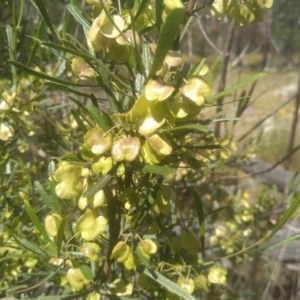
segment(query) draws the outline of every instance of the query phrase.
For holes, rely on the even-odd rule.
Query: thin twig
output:
[[[254,98],[251,99],[253,100],[249,102],[249,105],[253,105],[257,99],[258,99],[264,94],[282,78],[285,75],[278,75],[265,89],[260,92],[261,93],[256,94]]]
[[[298,84],[298,94],[295,98],[295,108],[293,120],[291,128],[291,132],[287,152],[290,152],[292,148],[293,149],[295,141],[297,128],[298,121],[299,117],[298,112],[299,114],[300,102],[300,75],[299,73]],[[290,157],[287,161],[286,166],[289,167],[291,163],[291,159]]]
[[[257,82],[258,81],[254,81],[251,85],[251,86],[247,95],[247,96],[246,100],[242,102],[236,114],[236,117],[241,117],[242,115],[249,106],[250,99],[255,89]],[[263,71],[263,70],[265,67],[267,62],[268,46],[268,41],[266,40],[264,45],[264,49],[263,58],[260,67],[259,72]],[[234,122],[234,126],[236,123],[237,122]]]
[[[203,36],[210,46],[217,52],[221,55],[223,54],[223,50],[222,52],[211,40],[206,33],[203,27],[201,20],[198,17],[197,20],[196,18],[197,22],[197,23],[200,29]]]
[[[286,155],[279,161],[277,162],[269,168],[265,169],[265,170],[248,174],[244,175],[239,175],[225,176],[221,176],[221,179],[241,179],[249,177],[253,177],[259,175],[269,172],[276,168],[276,167],[282,163],[300,149],[300,145],[299,145],[294,148]]]
[[[300,91],[297,92],[297,93],[290,97],[290,98],[280,105],[269,114],[267,115],[259,121],[238,139],[238,142],[242,141],[245,138],[257,128],[264,122],[269,118],[278,112],[281,108],[285,106],[296,97],[300,94]]]
[[[226,82],[227,70],[229,62],[230,54],[233,42],[233,40],[235,29],[235,24],[233,20],[229,25],[225,44],[223,54],[223,58],[220,71],[221,75],[220,74],[220,79],[218,87],[217,92],[218,93],[222,92],[225,88]],[[219,98],[217,104],[218,104],[217,111],[218,112],[222,110],[222,105],[224,97],[220,97],[222,98]],[[220,136],[220,124],[222,123],[216,123],[215,132],[215,136],[218,137]]]
[[[234,60],[231,64],[231,67],[236,67],[243,58],[245,57],[246,53],[250,46],[250,42],[248,41],[245,46],[243,50],[240,53]]]

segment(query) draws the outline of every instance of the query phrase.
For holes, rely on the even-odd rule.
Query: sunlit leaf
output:
[[[271,232],[272,233],[269,233],[265,239],[267,240],[271,238],[274,234],[280,230],[285,223],[297,213],[297,208],[299,207],[300,203],[300,192],[295,199],[293,199],[289,207],[284,213],[281,217],[277,224],[274,227]]]
[[[164,60],[168,52],[172,47],[175,40],[178,34],[180,25],[182,23],[185,16],[185,8],[184,7],[180,8],[174,8],[168,15],[164,23],[161,27],[161,29],[154,57],[152,67],[150,72],[149,77],[153,77],[158,70],[162,67]]]
[[[199,225],[199,231],[200,235],[201,247],[202,258],[204,259],[205,255],[205,221],[203,205],[201,200],[198,194],[194,189],[190,189],[191,192],[193,196],[195,204],[198,217]]]
[[[24,206],[32,222],[36,227],[39,232],[44,236],[45,240],[51,243],[52,243],[52,241],[48,235],[46,231],[42,225],[39,219],[34,210],[30,204],[26,199],[24,202]]]
[[[207,100],[208,102],[212,102],[212,101],[223,97],[231,94],[235,91],[253,82],[266,76],[268,74],[264,73],[260,73],[252,76],[246,80],[233,87],[229,88],[218,94],[213,96],[208,97]]]
[[[48,15],[47,10],[46,8],[43,0],[35,0],[35,2],[42,16],[50,30],[54,36],[58,39],[59,39],[59,37],[53,26],[51,21]]]
[[[147,268],[145,268],[144,273],[146,275],[157,282],[158,283],[165,287],[168,290],[178,296],[181,297],[186,300],[194,300],[196,299],[192,296],[190,294],[180,287],[175,283],[164,276],[158,272],[154,270]]]

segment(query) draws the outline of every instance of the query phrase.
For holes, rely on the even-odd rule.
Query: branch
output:
[[[291,149],[293,149],[296,136],[297,126],[299,117],[298,112],[299,114],[300,102],[300,76],[299,74],[298,83],[298,95],[299,96],[295,97],[295,108],[293,122],[292,122],[290,138],[288,147],[287,152],[291,151]],[[287,166],[287,167],[291,164],[291,160],[289,159],[286,164]]]
[[[280,105],[269,114],[256,123],[253,127],[241,136],[238,140],[238,142],[242,141],[245,138],[254,130],[257,128],[265,121],[270,117],[275,114],[283,107],[286,105],[296,97],[300,94],[300,90],[298,90],[298,92],[292,96],[290,98]]]
[[[241,179],[245,178],[252,177],[266,173],[271,171],[276,168],[276,167],[282,163],[300,149],[300,145],[299,145],[294,148],[286,155],[279,161],[277,162],[269,168],[266,169],[262,171],[252,173],[245,175],[243,175],[221,176],[221,179]]]
[[[235,29],[235,24],[233,20],[229,25],[225,44],[223,54],[223,58],[220,73],[221,71],[220,79],[218,87],[217,92],[218,93],[222,92],[225,88],[226,83],[227,69],[228,67],[230,54],[233,42],[233,40]],[[217,112],[221,111],[224,97],[220,98],[219,98],[217,103],[218,105]],[[219,138],[220,132],[220,123],[217,123],[215,129],[215,136]]]
[[[201,20],[198,18],[197,17],[197,22],[203,36],[210,46],[217,52],[221,55],[223,55],[223,51],[220,50],[210,39],[206,33],[203,27]]]

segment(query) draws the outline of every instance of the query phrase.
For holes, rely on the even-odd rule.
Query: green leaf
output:
[[[48,166],[48,177],[50,177],[54,176],[56,169],[56,167],[54,161],[51,161]]]
[[[82,296],[83,294],[86,295],[86,292],[82,293],[81,293],[69,295],[52,296],[41,296],[37,298],[29,298],[25,300],[53,300],[70,299],[78,299],[80,298],[75,298],[78,294],[78,296]]]
[[[11,294],[17,293],[15,292],[19,290],[23,290],[29,287],[25,284],[21,285],[20,285],[10,288],[6,289],[6,292],[8,295]],[[15,299],[17,298],[4,298],[4,300],[6,299],[8,300]],[[3,300],[2,298],[1,300]]]
[[[85,53],[82,52],[73,45],[73,47],[68,47],[57,44],[56,44],[49,42],[40,41],[41,46],[53,49],[67,53],[69,53],[79,57],[83,58],[85,61],[90,62],[95,60],[96,59],[87,52]]]
[[[53,29],[52,23],[47,13],[47,9],[45,7],[43,0],[35,0],[35,2],[41,14],[47,25],[52,33],[58,40],[60,39],[57,33],[54,28]]]
[[[88,16],[84,10],[83,10],[77,5],[69,1],[69,2],[66,6],[68,10],[78,23],[79,22],[83,27],[85,32],[89,31],[90,30],[91,24],[90,19],[89,21]]]
[[[26,64],[26,65],[28,68],[31,64],[36,55],[36,53],[39,47],[39,44],[37,40],[35,40],[32,46],[30,54]],[[44,19],[42,19],[39,26],[36,37],[38,39],[42,38],[43,35],[45,31],[46,25],[46,23]]]
[[[216,95],[208,97],[206,101],[211,102],[219,98],[223,98],[223,97],[231,94],[235,91],[257,80],[266,76],[268,74],[264,73],[260,73],[251,77],[235,86],[224,91]]]
[[[99,111],[99,108],[94,106],[95,105],[91,105],[87,107],[87,108],[92,118],[96,124],[100,127],[106,132],[110,129],[110,128],[105,121],[103,117]]]
[[[68,86],[53,82],[46,82],[45,85],[55,89],[56,90],[60,90],[69,92],[76,95],[90,98],[90,95],[79,91]]]
[[[51,209],[52,211],[57,213],[56,208],[52,200],[52,199],[46,192],[42,186],[39,182],[35,181],[34,184],[35,187],[39,193],[45,203],[46,203],[47,207]]]
[[[54,82],[56,82],[62,85],[66,85],[68,88],[68,85],[75,86],[80,86],[79,84],[62,80],[59,79],[45,74],[45,73],[38,72],[31,69],[20,63],[16,61],[14,61],[8,60],[9,63],[15,66],[28,74],[35,76],[40,79],[45,79]]]
[[[145,268],[144,273],[146,275],[158,283],[163,286],[168,290],[173,293],[186,300],[195,300],[195,298],[180,287],[175,283],[164,276],[158,272],[154,270],[147,268]]]
[[[162,67],[164,60],[168,52],[172,47],[175,40],[178,34],[180,26],[184,19],[185,15],[185,8],[174,8],[168,15],[163,25],[162,25],[155,53],[151,70],[148,78],[155,76],[156,72]]]
[[[222,146],[217,144],[213,145],[209,145],[197,146],[187,146],[188,149],[203,149],[201,150],[208,149],[218,149],[222,148]]]
[[[10,60],[14,60],[15,58],[15,38],[13,30],[11,26],[6,24],[5,29],[7,37],[8,47],[9,56]],[[17,86],[17,79],[16,70],[15,66],[12,65],[11,67],[12,77],[13,86],[12,90],[15,91]]]
[[[165,175],[173,175],[175,174],[175,170],[173,168],[165,166],[149,165],[145,165],[142,169],[141,171],[144,172],[154,174]]]
[[[242,120],[241,118],[237,117],[228,117],[230,118],[225,118],[215,119],[210,122],[212,123],[225,122],[234,121],[238,121]]]
[[[163,6],[164,5],[163,1],[159,0],[155,0],[155,9],[156,23],[155,23],[157,27],[159,33],[160,29],[162,22]]]
[[[188,125],[184,125],[171,128],[158,130],[158,132],[163,133],[161,132],[166,132],[182,130],[194,130],[202,132],[207,132],[211,131],[204,125],[198,124],[186,124]]]
[[[36,244],[27,240],[28,239],[21,239],[17,241],[23,246],[23,247],[32,252],[37,254],[45,256],[46,255],[48,254],[46,253],[40,249],[40,247]]]
[[[90,268],[86,265],[79,265],[79,268],[82,273],[86,279],[90,281],[93,280],[94,275],[93,274],[93,273]]]
[[[148,0],[142,0],[140,4],[134,17],[134,20],[135,22],[143,11],[146,6],[146,5],[148,2]],[[137,1],[135,1],[135,6],[137,3]]]
[[[53,204],[55,208],[55,210],[60,216],[61,214],[61,209],[60,200],[57,195],[55,191],[56,183],[52,181],[50,181],[49,184],[49,186],[51,193]]]
[[[199,73],[201,70],[204,64],[205,64],[206,58],[202,58],[201,60],[196,62],[190,70],[187,76],[187,80],[189,80],[192,76],[197,75],[199,75]]]
[[[198,194],[194,189],[190,188],[190,190],[194,199],[195,204],[198,217],[199,225],[200,240],[201,244],[201,249],[202,257],[204,260],[205,254],[205,221],[203,205],[201,200]]]
[[[152,174],[165,175],[165,176],[169,175],[173,175],[175,174],[175,170],[172,168],[167,166],[151,165],[147,165],[140,162],[135,161],[130,164],[135,168],[135,169],[140,171],[141,172],[149,173]]]
[[[48,42],[42,42],[41,45],[42,45],[68,53],[69,53],[82,58],[94,69],[96,69],[96,71],[100,73],[100,76],[104,79],[111,77],[113,79],[125,88],[130,89],[131,91],[131,87],[125,83],[117,76],[112,72],[103,64],[101,60],[97,59],[88,53],[83,53],[82,51],[78,50],[74,50],[74,48],[70,48],[66,47],[56,44]],[[74,84],[72,85],[81,86],[78,84]],[[105,79],[103,82],[106,83]],[[96,66],[98,68],[95,68],[95,64]]]
[[[21,258],[30,258],[35,257],[39,258],[40,256],[40,255],[36,255],[38,254],[40,254],[36,252],[36,254],[27,254],[24,253],[20,254],[15,254],[15,253],[11,255],[5,255],[4,257],[0,257],[0,262],[1,262],[12,259]],[[43,256],[47,257],[49,256],[44,253],[42,254],[41,255],[45,255]],[[20,245],[22,244],[20,243],[19,243]]]
[[[71,112],[77,124],[80,131],[83,132],[87,132],[87,129],[85,125],[81,119],[80,115],[78,111],[78,110],[71,109]]]
[[[145,76],[148,77],[150,73],[151,65],[152,61],[151,52],[149,45],[150,44],[144,43],[142,45],[142,56],[143,64],[145,72]],[[142,87],[141,89],[138,91],[142,91]]]
[[[42,225],[40,221],[35,212],[30,204],[26,199],[24,202],[24,204],[25,208],[32,222],[40,233],[44,236],[45,240],[46,240],[50,243],[53,243],[49,236],[48,235],[46,231]]]
[[[209,123],[213,120],[225,115],[226,111],[222,110],[218,112],[209,118],[204,121],[205,123]]]
[[[292,242],[299,239],[300,237],[300,233],[299,233],[284,239],[278,242],[271,244],[267,246],[252,250],[246,253],[254,253],[266,251],[270,250],[283,246]]]
[[[265,239],[266,240],[270,239],[279,229],[281,229],[284,224],[292,217],[297,213],[297,208],[299,207],[300,201],[300,192],[295,199],[291,202],[290,206],[281,217],[278,223],[276,224],[271,232]]]
[[[144,256],[139,247],[136,247],[136,251],[138,258],[139,256],[140,261],[143,266],[150,267],[150,263],[148,259]]]
[[[83,196],[86,197],[93,195],[104,188],[110,181],[113,177],[114,174],[118,168],[120,166],[121,162],[117,162],[113,167],[109,172],[109,173],[100,178],[98,182],[90,188],[84,192]]]
[[[109,183],[113,176],[109,174],[107,174],[105,175],[99,179],[99,181],[90,188],[85,191],[83,195],[84,197],[88,197],[95,194],[96,193],[101,190]]]
[[[65,226],[67,222],[68,218],[68,215],[62,219],[60,223],[60,225],[58,229],[56,240],[57,255],[59,258],[60,254],[60,251],[61,249],[64,236],[64,232]]]

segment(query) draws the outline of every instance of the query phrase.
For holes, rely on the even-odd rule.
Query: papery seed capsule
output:
[[[124,160],[129,161],[133,161],[139,155],[140,147],[141,147],[140,140],[136,137],[130,138],[132,137],[123,137],[114,142],[114,143],[111,150],[112,156],[113,157],[115,161],[120,161]]]

